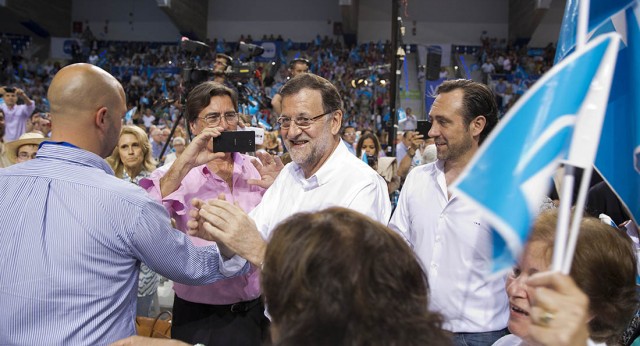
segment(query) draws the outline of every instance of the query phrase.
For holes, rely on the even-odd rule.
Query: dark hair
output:
[[[351,128],[355,130],[355,127],[350,125],[347,125],[343,127],[341,131],[342,136],[343,135],[345,134],[347,129]]]
[[[230,65],[233,60],[234,59],[230,56],[226,54],[222,53],[217,53],[215,57],[218,58],[222,58],[226,60],[228,62],[225,64]]]
[[[343,103],[337,88],[329,81],[319,76],[308,73],[302,73],[292,78],[287,82],[283,86],[279,92],[283,98],[294,95],[305,89],[318,90],[321,94],[324,112],[329,112],[337,110],[343,110]]]
[[[498,120],[498,109],[495,96],[491,90],[486,85],[469,80],[463,79],[449,80],[442,83],[436,90],[437,95],[454,91],[460,89],[464,92],[463,101],[463,107],[462,112],[467,126],[478,116],[484,116],[486,120],[485,126],[479,137],[479,144],[482,144],[484,140],[497,124]]]
[[[629,237],[623,232],[603,223],[598,219],[591,217],[584,217],[581,222],[579,234],[570,275],[575,281],[577,285],[589,298],[589,309],[594,318],[589,322],[590,338],[599,343],[615,344],[636,311],[638,300],[635,281],[637,271],[636,256]],[[556,209],[541,213],[534,225],[528,242],[539,241],[547,245],[546,257],[547,263],[551,262],[555,238],[555,232],[558,214]]]
[[[237,111],[238,107],[238,99],[235,91],[219,83],[208,81],[200,84],[193,88],[187,97],[186,106],[186,112],[185,116],[188,123],[191,124],[196,121],[199,113],[211,103],[211,97],[218,96],[227,96],[231,98],[235,110]]]
[[[400,236],[385,226],[363,215],[349,209],[334,207],[319,212],[295,214],[277,226],[267,247],[262,275],[262,286],[269,312],[273,319],[274,345],[421,345],[430,344],[445,345],[450,344],[449,336],[441,327],[443,319],[438,313],[428,311],[428,284],[426,276],[414,253]]]
[[[376,156],[380,153],[381,149],[380,143],[376,135],[375,135],[371,133],[367,133],[363,135],[359,138],[359,139],[356,146],[356,155],[359,159],[360,158],[362,153],[362,147],[365,139],[371,139],[373,142],[376,149]]]
[[[304,64],[308,67],[310,67],[310,62],[308,59],[302,58],[296,58],[291,61],[289,65],[289,68],[292,68],[296,65],[294,64],[300,63]]]
[[[16,91],[16,89],[12,87],[5,87],[4,90],[6,93],[15,93]]]

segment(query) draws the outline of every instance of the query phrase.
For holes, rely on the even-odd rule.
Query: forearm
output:
[[[405,179],[410,170],[413,158],[414,154],[415,156],[415,151],[412,149],[410,149],[400,162],[398,166],[397,175],[402,178]]]
[[[172,165],[169,170],[160,180],[160,189],[162,198],[164,198],[170,194],[174,192],[179,188],[182,181],[191,169],[191,166],[183,163],[180,159],[177,159]]]
[[[248,261],[253,265],[258,268],[262,269],[262,268],[264,261],[266,250],[267,245],[266,241],[263,240],[261,244],[250,254],[249,254],[244,258]]]

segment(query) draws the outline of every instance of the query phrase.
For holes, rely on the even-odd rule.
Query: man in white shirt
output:
[[[496,340],[507,333],[508,306],[503,277],[488,281],[487,276],[491,273],[492,241],[489,226],[480,211],[461,199],[448,188],[458,176],[477,150],[480,144],[497,123],[497,106],[492,91],[485,85],[468,80],[451,80],[443,83],[437,90],[437,96],[429,113],[433,123],[429,136],[434,138],[437,151],[437,162],[414,168],[407,177],[389,227],[403,235],[413,248],[427,272],[431,292],[430,309],[441,312],[445,318],[444,328],[453,332],[455,345],[490,345]]]
[[[417,127],[417,117],[412,113],[412,109],[408,106],[405,111],[406,115],[406,119],[403,124],[403,131],[415,131]]]
[[[271,232],[278,223],[297,212],[321,210],[333,206],[340,206],[352,209],[368,216],[382,223],[386,223],[392,212],[386,184],[383,178],[366,164],[351,154],[341,140],[340,133],[343,115],[342,101],[337,89],[326,79],[312,74],[304,73],[293,78],[284,85],[280,92],[282,96],[282,114],[278,121],[281,128],[281,135],[293,161],[284,167],[265,194],[260,204],[248,215],[233,204],[220,200],[210,200],[204,205],[200,200],[194,203],[200,210],[191,211],[191,215],[199,220],[190,222],[191,234],[217,241],[224,254],[232,259],[224,262],[226,273],[231,273],[245,263],[244,259],[232,255],[238,254],[258,267],[262,264],[266,242]]]
[[[35,102],[28,97],[22,89],[9,87],[0,88],[0,93],[3,93],[4,104],[0,104],[0,108],[3,112],[5,117],[5,128],[4,141],[7,142],[17,140],[22,134],[26,132],[26,124],[35,109]],[[17,104],[18,97],[23,100],[25,104],[19,105]]]

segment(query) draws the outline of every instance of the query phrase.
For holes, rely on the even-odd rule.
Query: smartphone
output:
[[[424,139],[429,138],[428,132],[430,131],[432,124],[430,121],[424,120],[418,120],[417,122],[417,126],[416,131],[423,136]]]
[[[213,138],[213,152],[255,152],[255,135],[254,131],[223,131],[220,136]]]
[[[265,131],[263,128],[246,126],[246,127],[242,128],[238,127],[237,131],[253,131],[255,134],[255,144],[257,145],[261,145],[264,143],[264,139]]]

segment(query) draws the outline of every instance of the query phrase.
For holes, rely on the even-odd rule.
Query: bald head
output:
[[[111,105],[124,97],[124,92],[119,82],[111,75],[102,69],[91,64],[80,63],[67,66],[60,70],[55,76],[52,81],[48,91],[48,98],[50,102],[51,112],[52,116],[77,116],[92,113],[100,107]]]
[[[81,63],[67,66],[60,70],[53,79],[48,91],[48,97],[50,104],[52,123],[52,140],[69,142],[79,147],[93,152],[103,157],[108,157],[117,142],[122,124],[122,118],[126,110],[126,103],[124,91],[120,83],[110,74],[94,65]]]

